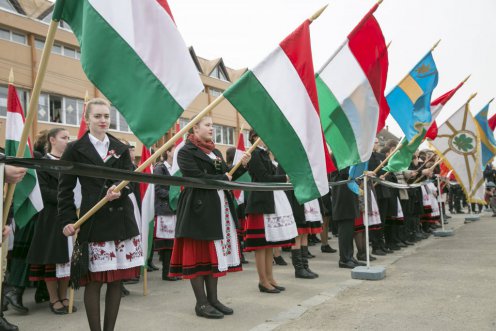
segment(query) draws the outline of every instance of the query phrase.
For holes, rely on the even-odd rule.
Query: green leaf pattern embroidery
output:
[[[464,133],[463,133],[458,136],[454,138],[453,143],[456,147],[457,149],[466,153],[474,149],[473,140],[473,138],[468,136]]]

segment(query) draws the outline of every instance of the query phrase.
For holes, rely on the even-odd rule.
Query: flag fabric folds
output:
[[[246,151],[244,141],[244,136],[243,131],[239,133],[238,141],[234,158],[233,165],[234,166],[239,163],[245,151]],[[233,190],[233,194],[238,204],[243,204],[245,199],[244,198],[244,191],[240,190]],[[251,182],[251,178],[248,172],[245,172],[243,175],[236,179],[237,182]]]
[[[391,114],[401,128],[405,135],[406,140],[410,143],[419,136],[424,134],[430,125],[432,117],[430,107],[431,95],[438,82],[438,73],[435,62],[431,53],[426,54],[404,79],[388,94],[386,98],[391,110]]]
[[[435,122],[435,119],[439,114],[444,106],[464,83],[460,83],[457,87],[442,95],[431,103],[432,123],[428,131],[426,132],[424,127],[420,136],[415,137],[413,141],[409,142],[405,139],[400,141],[401,146],[390,159],[387,165],[384,169],[387,171],[395,172],[407,170],[411,162],[413,156],[415,152],[426,137],[433,139],[437,136],[437,126]]]
[[[491,161],[496,154],[496,142],[493,131],[489,126],[488,120],[489,102],[475,117],[477,127],[480,139],[481,139],[481,146],[482,166],[484,167],[487,163]]]
[[[155,184],[143,183],[139,183],[140,189],[141,209],[141,237],[145,259],[143,260],[146,262],[151,253],[153,241],[154,232],[155,210]],[[142,164],[151,157],[150,149],[143,145],[140,164]],[[144,169],[142,173],[150,174],[154,173],[151,165]]]
[[[290,35],[281,42],[276,49],[254,68],[248,71],[234,84],[223,93],[225,97],[247,121],[262,139],[289,176],[294,186],[295,196],[301,204],[326,194],[329,190],[326,174],[335,168],[328,154],[320,123],[319,110],[312,58],[309,27],[311,21],[307,20]]]
[[[28,169],[26,174],[21,182],[16,185],[13,198],[13,209],[14,219],[17,227],[22,228],[40,211],[41,211],[44,207],[36,171],[32,169]],[[24,113],[15,88],[13,85],[9,84],[8,88],[6,122],[5,151],[5,155],[15,157],[18,151],[25,120]],[[32,158],[32,152],[28,143],[24,153],[24,158]]]
[[[436,119],[440,113],[444,106],[459,89],[465,83],[461,82],[458,86],[446,93],[441,96],[431,103],[431,124],[424,138],[428,138],[432,140],[436,139],[438,127],[437,126]]]
[[[383,34],[380,27],[373,14],[378,5],[376,4],[348,36],[347,40],[319,72],[316,76],[316,83],[318,94],[321,121],[326,140],[330,147],[336,160],[336,165],[340,169],[369,160],[372,151],[375,134],[384,127],[385,120],[389,113],[389,107],[384,96],[388,67],[388,54]]]
[[[476,121],[470,111],[468,103],[466,103],[457,111],[442,125],[438,129],[438,135],[436,139],[430,142],[431,145],[446,164],[452,170],[458,182],[462,188],[469,202],[480,203],[485,204],[484,197],[484,183],[483,170],[481,164],[481,150],[480,139],[478,134]]]
[[[170,13],[166,0],[57,0],[52,17],[55,21],[62,20],[68,23],[78,40],[81,48],[81,62],[84,72],[92,83],[102,92],[124,117],[132,131],[145,145],[150,146],[165,134],[187,107],[204,88],[195,65]]]

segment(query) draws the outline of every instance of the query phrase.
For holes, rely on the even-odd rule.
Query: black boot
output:
[[[5,319],[3,312],[1,312],[0,315],[0,331],[18,331],[19,329],[17,326],[10,323]]]
[[[22,298],[24,292],[24,288],[20,287],[13,287],[10,291],[5,294],[5,299],[11,306],[14,310],[22,314],[28,314],[29,310],[28,308],[23,305]]]
[[[311,254],[311,253],[308,248],[308,246],[303,246],[302,244],[301,248],[302,256],[308,259],[311,259],[316,257],[315,255]]]
[[[3,311],[4,310],[0,311],[0,331],[17,331],[19,330],[17,326],[10,323],[5,319],[3,312]],[[6,306],[5,299],[4,301],[5,295],[5,289],[3,285],[2,287],[2,296],[0,300],[2,307]]]
[[[308,273],[312,275],[316,278],[320,277],[319,276],[318,274],[312,271],[309,267],[308,259],[305,257],[303,253],[302,254],[302,261],[303,267]],[[303,246],[302,247],[303,249]]]
[[[282,255],[278,255],[280,256],[274,256],[273,260],[276,265],[285,266],[287,265],[287,262],[283,259]]]
[[[294,267],[295,271],[295,278],[309,279],[313,279],[317,277],[311,274],[303,267],[302,254],[301,249],[292,249],[291,252],[292,263]]]
[[[162,260],[162,280],[167,281],[177,281],[181,279],[178,277],[169,277],[169,275],[170,261],[172,252],[169,250],[162,250],[160,254],[161,254]]]
[[[43,281],[39,281],[37,287],[35,294],[35,302],[37,303],[41,303],[49,301],[49,294],[46,285],[47,284]]]

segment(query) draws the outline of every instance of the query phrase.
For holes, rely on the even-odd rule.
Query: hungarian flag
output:
[[[22,181],[15,186],[13,201],[13,207],[14,219],[17,227],[22,228],[31,220],[34,215],[41,211],[44,207],[40,189],[36,173],[34,169],[28,169],[26,174]],[[16,156],[25,122],[24,113],[15,88],[13,85],[9,84],[8,89],[7,104],[5,146],[5,154],[8,156]],[[24,152],[24,158],[32,158],[31,149],[28,142]]]
[[[56,21],[63,20],[68,23],[78,40],[81,48],[81,63],[84,71],[89,79],[123,115],[132,131],[145,145],[150,146],[165,134],[188,106],[204,88],[195,65],[185,44],[175,24],[166,0],[57,0],[52,19]]]
[[[177,156],[180,149],[184,146],[184,142],[182,137],[175,142],[175,148],[173,157],[173,161],[171,169],[171,176],[183,177],[179,167],[177,160]],[[171,185],[169,189],[169,203],[172,210],[177,210],[177,204],[182,187],[176,186]],[[180,125],[176,123],[176,133],[180,131]]]
[[[411,142],[408,142],[405,138],[400,142],[402,145],[398,151],[391,157],[387,165],[384,169],[387,171],[397,172],[407,170],[411,162],[413,155],[423,141],[427,135],[422,134],[417,137]],[[431,102],[431,109],[433,120],[437,117],[443,107],[447,103],[463,84],[464,83],[460,83],[457,87],[453,89],[439,97],[435,100]],[[437,136],[437,126],[431,131],[435,124],[435,122],[430,127],[429,131],[432,133],[435,132]],[[421,129],[424,131],[421,131],[425,133],[425,129]]]
[[[154,232],[155,208],[154,201],[155,203],[155,191],[154,184],[143,183],[139,183],[140,187],[141,211],[141,236],[142,244],[145,260],[146,262],[151,252]],[[140,164],[139,165],[143,164],[151,155],[150,151],[147,147],[143,145]],[[151,165],[144,169],[143,173],[148,174],[153,174],[152,167]]]
[[[81,117],[80,125],[77,137],[77,139],[80,139],[88,130],[88,128],[85,119],[86,106],[87,102],[85,101],[83,105],[83,109]]]
[[[438,128],[438,137],[430,143],[437,153],[443,160],[450,169],[452,169],[457,181],[462,188],[466,196],[468,202],[480,203],[485,204],[484,197],[484,191],[485,187],[484,183],[483,170],[481,163],[481,143],[477,128],[476,121],[470,111],[468,103],[466,103],[447,120],[446,122]]]
[[[327,178],[327,173],[335,169],[329,156],[321,128],[310,41],[309,20],[307,20],[291,34],[281,42],[275,50],[253,69],[248,71],[234,84],[224,92],[224,96],[238,111],[263,140],[277,160],[286,171],[294,187],[295,196],[301,204],[326,194],[329,190]]]
[[[246,150],[245,148],[244,139],[244,135],[241,131],[239,134],[238,141],[234,158],[233,165],[234,166],[240,162],[243,155]],[[244,191],[240,190],[233,190],[233,193],[236,200],[238,204],[243,204],[244,202]],[[251,182],[251,178],[248,172],[245,172],[242,176],[237,179],[236,182]]]
[[[316,81],[322,126],[326,140],[330,147],[336,160],[337,168],[342,169],[369,160],[371,155],[375,136],[384,126],[387,117],[389,113],[389,107],[384,96],[388,67],[388,58],[387,47],[380,27],[373,14],[379,5],[377,3],[348,36],[347,40],[316,76]]]
[[[444,106],[465,82],[461,82],[458,86],[441,96],[431,103],[431,109],[432,123],[426,134],[425,138],[433,140],[437,137],[438,128],[437,126],[436,119],[440,113]]]

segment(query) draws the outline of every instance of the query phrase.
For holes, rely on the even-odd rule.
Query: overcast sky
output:
[[[389,71],[386,91],[392,89],[428,51],[439,38],[443,40],[433,53],[439,73],[439,83],[433,94],[434,99],[453,88],[469,74],[473,75],[462,89],[456,94],[440,115],[442,122],[463,104],[474,91],[479,94],[471,103],[471,109],[474,116],[496,93],[495,79],[496,75],[496,0],[384,0],[375,15],[382,28],[386,41],[392,41],[389,51]],[[168,0],[176,22],[187,44],[193,46],[198,56],[210,59],[222,57],[226,65],[236,69],[244,67],[251,68],[259,62],[286,36],[323,5],[329,3],[329,7],[311,26],[314,67],[317,71],[342,43],[351,30],[376,2],[368,0],[264,0]],[[396,135],[403,136],[397,124],[390,117],[386,123]],[[490,116],[496,112],[496,101],[490,109]]]

